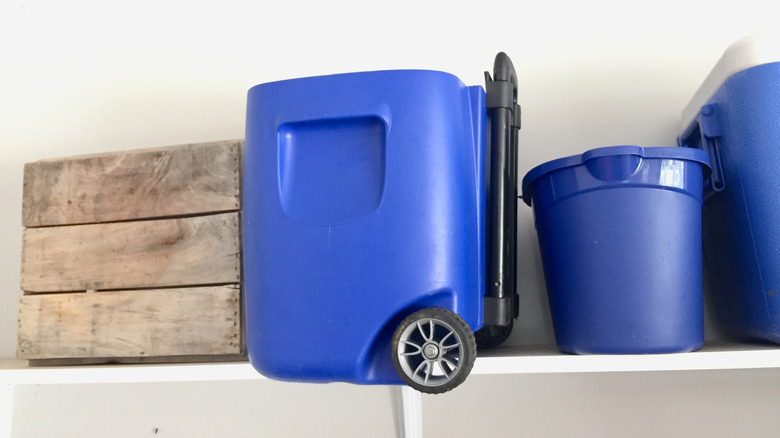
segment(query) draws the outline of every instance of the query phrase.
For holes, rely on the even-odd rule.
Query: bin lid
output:
[[[772,32],[768,33],[761,33],[745,37],[733,43],[727,48],[693,96],[682,112],[682,128],[684,131],[697,116],[699,111],[725,82],[731,76],[741,71],[754,66],[776,62],[780,62],[780,32]]]
[[[709,176],[710,170],[710,162],[709,155],[702,150],[683,147],[643,147],[631,145],[622,145],[592,149],[580,155],[574,155],[553,160],[534,167],[524,177],[522,181],[522,198],[525,203],[530,206],[534,192],[533,185],[537,179],[551,172],[584,164],[589,160],[602,157],[628,155],[634,155],[644,158],[666,159],[695,161],[704,165],[704,172],[705,178]]]

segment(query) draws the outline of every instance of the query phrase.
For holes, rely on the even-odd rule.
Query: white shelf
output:
[[[552,373],[618,372],[709,370],[780,368],[780,346],[772,346],[741,344],[718,344],[706,346],[696,352],[669,354],[637,355],[572,355],[562,354],[552,348],[532,350],[512,347],[499,348],[478,359],[471,374],[517,374]]]
[[[248,380],[265,379],[259,374],[247,363],[170,364],[150,365],[104,365],[41,367],[29,367],[26,361],[10,360],[0,360],[0,384],[22,385],[29,384],[68,384],[113,383],[170,382]]]
[[[553,348],[525,348],[513,347],[499,348],[479,357],[471,374],[478,375],[611,372],[622,372],[780,368],[780,347],[739,344],[723,344],[719,345],[709,345],[696,352],[675,354],[641,355],[568,355],[559,353]],[[78,366],[42,367],[29,367],[25,361],[0,359],[0,384],[18,385],[31,384],[64,384],[218,381],[252,380],[265,379],[246,362],[234,363],[192,364]]]

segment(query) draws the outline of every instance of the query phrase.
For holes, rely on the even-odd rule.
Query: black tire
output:
[[[448,310],[440,308],[429,308],[415,312],[401,322],[394,333],[391,351],[394,367],[399,375],[409,386],[423,393],[438,394],[449,391],[461,384],[472,370],[476,357],[476,342],[473,332],[460,316]]]
[[[492,348],[499,345],[508,339],[513,329],[513,320],[506,326],[499,326],[487,325],[480,329],[475,334],[476,342],[478,348]]]

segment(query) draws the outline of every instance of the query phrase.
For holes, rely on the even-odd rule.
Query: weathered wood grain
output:
[[[240,209],[239,180],[240,158],[243,141],[233,140],[67,158],[44,160],[25,164],[22,212],[23,226],[28,227],[120,221],[236,210]]]
[[[241,354],[240,290],[235,287],[203,287],[198,288],[119,291],[110,292],[31,295],[21,297],[19,304],[19,316],[17,356],[22,359],[171,356]]]
[[[183,218],[55,227],[27,228],[23,233],[21,288],[27,292],[47,292],[141,288],[176,286],[209,285],[240,282],[240,242],[238,213],[220,214]]]
[[[194,363],[239,362],[247,362],[248,358],[245,348],[244,353],[238,354],[198,355],[156,356],[128,357],[105,357],[83,358],[28,359],[28,366],[35,367],[72,366],[99,365],[109,365],[164,364]]]

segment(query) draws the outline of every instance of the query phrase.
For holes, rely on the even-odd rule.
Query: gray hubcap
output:
[[[399,340],[397,355],[401,366],[406,375],[417,383],[428,386],[437,386],[445,384],[454,378],[460,370],[460,360],[462,356],[461,339],[451,326],[443,321],[433,318],[423,318],[408,326],[402,333]]]

